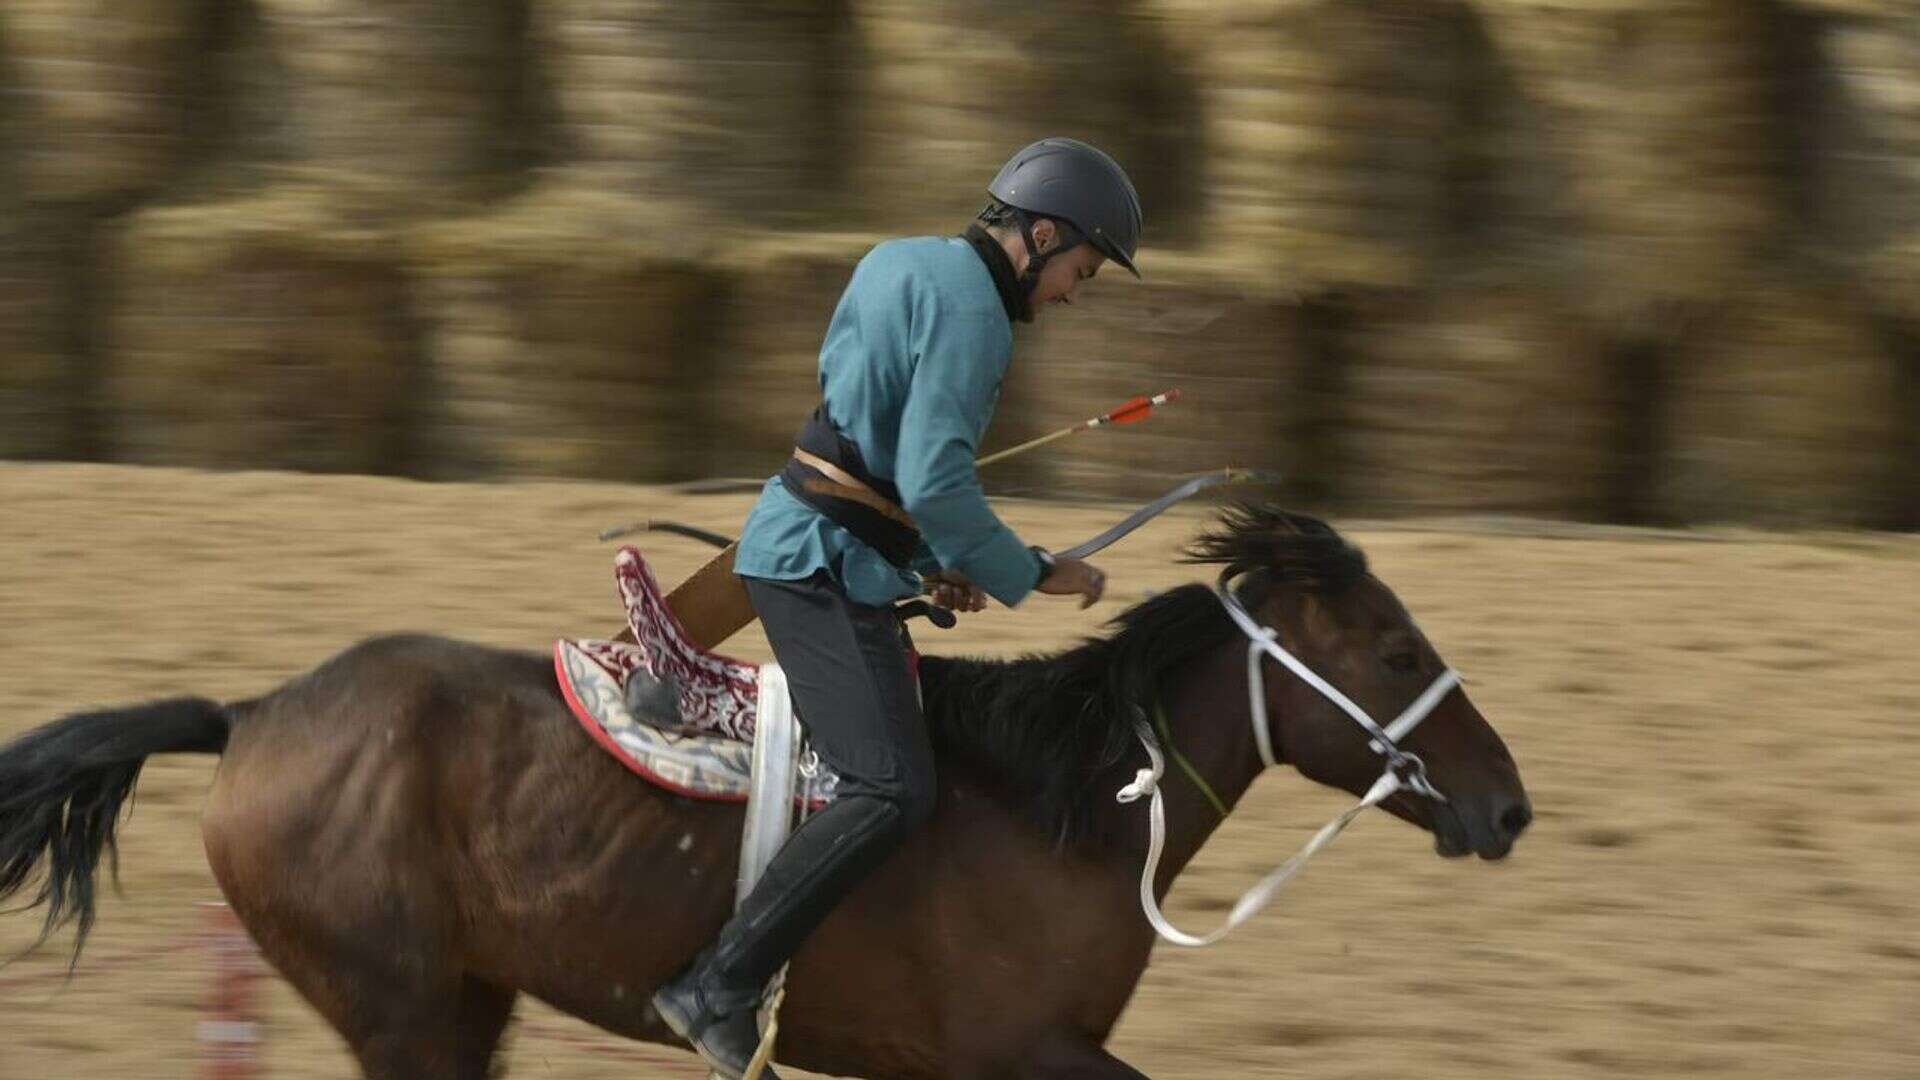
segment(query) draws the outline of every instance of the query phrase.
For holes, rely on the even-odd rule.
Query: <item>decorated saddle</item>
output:
[[[616,555],[614,575],[635,641],[559,639],[553,650],[560,691],[586,733],[632,771],[664,788],[693,798],[745,802],[750,794],[756,729],[762,706],[763,671],[755,665],[703,649],[692,642],[639,551],[628,545]],[[812,805],[830,800],[839,779],[813,755],[803,753],[798,797]],[[786,701],[768,702],[783,718],[791,712]],[[784,699],[784,679],[767,680]]]

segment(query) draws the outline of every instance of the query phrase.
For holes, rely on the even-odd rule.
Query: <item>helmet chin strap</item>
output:
[[[1027,264],[1016,279],[1025,302],[1028,321],[1032,316],[1032,298],[1046,265],[1055,257],[1083,243],[1084,239],[1069,224],[1053,218],[1059,242],[1049,251],[1042,253],[1035,242],[1032,229],[1033,216],[1025,211],[1016,209],[1015,214],[1028,258]]]

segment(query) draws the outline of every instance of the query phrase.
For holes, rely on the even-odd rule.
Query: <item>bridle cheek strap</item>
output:
[[[1311,857],[1337,837],[1360,813],[1404,789],[1444,803],[1446,798],[1428,781],[1422,760],[1397,746],[1461,681],[1450,667],[1385,727],[1277,643],[1277,632],[1254,621],[1223,582],[1217,591],[1228,613],[1249,640],[1248,665],[1249,704],[1255,740],[1265,766],[1277,765],[1268,718],[1261,659],[1268,654],[1343,710],[1372,736],[1368,748],[1388,759],[1381,775],[1357,803],[1324,826],[1297,852],[1238,898],[1222,926],[1205,936],[1193,936],[1173,926],[1161,911],[1153,889],[1166,833],[1164,802],[1159,783],[1165,773],[1165,760],[1154,731],[1142,711],[1136,709],[1134,720],[1136,734],[1148,754],[1150,767],[1137,772],[1134,781],[1117,792],[1116,800],[1124,805],[1149,796],[1149,847],[1138,890],[1145,917],[1162,938],[1179,946],[1200,947],[1214,944],[1268,905]]]
[[[1030,306],[1031,298],[1037,287],[1041,274],[1052,259],[1084,243],[1085,239],[1074,226],[1060,218],[1050,218],[1055,224],[1059,239],[1054,248],[1043,253],[1039,249],[1032,230],[1034,215],[1016,208],[1015,213],[1029,262],[1017,279]]]
[[[1261,655],[1269,655],[1343,711],[1372,736],[1368,749],[1387,757],[1389,770],[1408,772],[1407,788],[1443,803],[1447,799],[1426,780],[1424,765],[1417,756],[1401,750],[1397,744],[1426,718],[1438,704],[1460,681],[1456,671],[1448,667],[1391,722],[1383,728],[1364,710],[1278,643],[1277,630],[1257,624],[1224,582],[1216,590],[1228,614],[1248,639],[1248,680],[1251,716],[1263,762],[1270,768],[1278,763],[1271,744]]]

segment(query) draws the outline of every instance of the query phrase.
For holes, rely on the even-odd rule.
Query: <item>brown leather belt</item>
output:
[[[873,490],[858,479],[830,461],[796,447],[792,454],[796,460],[822,474],[826,479],[808,479],[805,485],[809,491],[857,502],[908,528],[917,530],[917,526],[903,508]]]

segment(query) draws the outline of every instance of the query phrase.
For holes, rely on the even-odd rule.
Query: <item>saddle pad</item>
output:
[[[635,719],[627,708],[621,682],[615,673],[621,663],[608,659],[637,648],[624,642],[562,640],[556,643],[554,652],[557,681],[563,697],[588,735],[634,773],[663,788],[688,797],[719,801],[746,802],[750,793],[753,750],[751,743],[715,734],[686,734],[664,731]],[[811,807],[830,801],[839,777],[814,758],[810,769],[803,769],[804,798]]]
[[[643,666],[655,679],[677,687],[680,722],[691,728],[747,742],[752,740],[757,707],[758,666],[703,649],[694,643],[667,603],[666,596],[639,551],[625,545],[615,557],[616,583],[637,648],[617,643],[593,643],[593,650],[622,686],[636,665]]]

